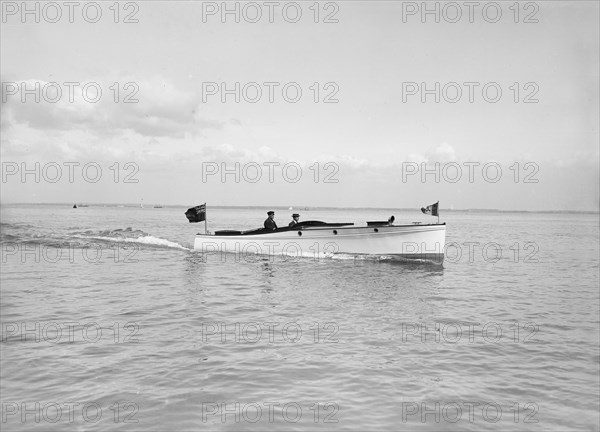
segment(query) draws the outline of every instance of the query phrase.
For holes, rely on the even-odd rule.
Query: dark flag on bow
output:
[[[186,216],[190,223],[200,222],[206,220],[206,203],[189,209],[185,212]]]
[[[421,208],[422,213],[431,215],[432,216],[437,216],[439,217],[438,209],[439,201],[434,204],[430,205],[426,207]]]

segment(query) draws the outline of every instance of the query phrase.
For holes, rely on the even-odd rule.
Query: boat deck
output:
[[[300,231],[309,230],[314,231],[327,230],[333,228],[343,230],[372,230],[377,233],[379,228],[394,227],[392,228],[415,227],[425,227],[445,225],[445,223],[421,224],[410,224],[396,225],[385,222],[367,222],[367,226],[354,226],[354,223],[329,223],[318,221],[304,221],[292,227],[283,227],[273,230],[261,228],[243,231],[237,230],[220,230],[210,234],[204,234],[198,233],[199,236],[247,236],[271,234],[281,233],[293,231]]]

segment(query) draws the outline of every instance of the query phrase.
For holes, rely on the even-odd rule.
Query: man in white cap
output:
[[[289,223],[289,227],[293,227],[298,224],[298,220],[300,216],[299,214],[295,213],[292,216],[293,220]]]

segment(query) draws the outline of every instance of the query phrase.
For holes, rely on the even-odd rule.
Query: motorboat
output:
[[[261,254],[275,256],[297,256],[323,258],[340,254],[381,256],[404,259],[432,261],[441,265],[444,255],[446,223],[423,224],[418,222],[395,225],[393,216],[387,221],[372,221],[363,226],[356,226],[352,223],[330,223],[319,221],[303,221],[292,227],[284,227],[271,230],[262,228],[244,231],[230,230],[222,230],[211,233],[197,234],[194,243],[194,249],[207,253]]]

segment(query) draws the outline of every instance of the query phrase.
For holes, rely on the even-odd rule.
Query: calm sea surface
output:
[[[227,255],[204,256],[191,250],[195,233],[204,230],[204,224],[188,224],[182,207],[148,208],[94,206],[72,209],[67,205],[11,205],[1,207],[2,262],[1,281],[1,394],[3,431],[48,430],[135,431],[270,430],[509,430],[599,430],[599,216],[595,214],[549,214],[442,211],[449,245],[443,266],[427,263],[403,263],[379,257],[288,258]],[[362,223],[395,215],[398,222],[435,221],[415,211],[300,209],[301,219]],[[209,230],[261,227],[267,209],[209,208]],[[290,210],[275,208],[279,225],[288,223]]]

